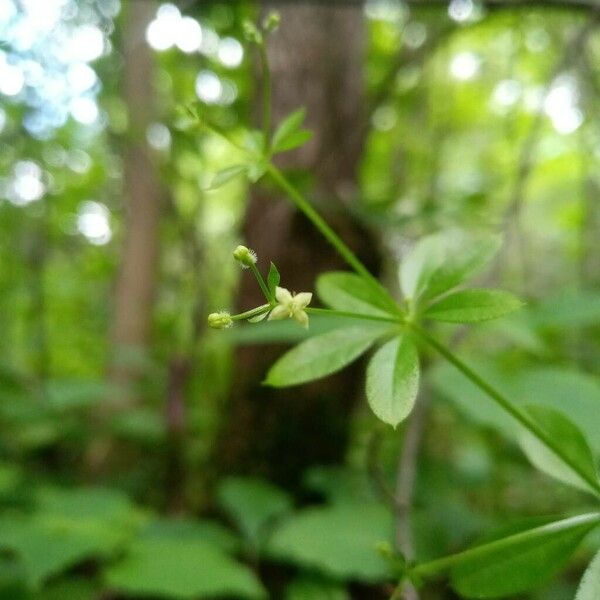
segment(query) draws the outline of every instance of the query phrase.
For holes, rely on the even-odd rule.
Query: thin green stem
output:
[[[338,252],[342,257],[386,303],[395,314],[402,315],[400,308],[383,285],[377,280],[351,250],[331,228],[299,191],[292,185],[279,169],[272,164],[268,164],[267,170],[280,188],[287,194],[297,207],[313,224],[316,228]]]
[[[255,264],[251,264],[250,268],[256,279],[266,299],[269,303],[273,303],[275,299],[273,297],[269,290],[267,285],[263,277]]]
[[[413,568],[412,575],[419,577],[432,577],[445,572],[464,561],[471,560],[504,550],[510,550],[515,544],[533,541],[544,537],[549,534],[580,527],[587,524],[591,528],[600,523],[600,513],[586,513],[551,523],[516,534],[454,554],[419,565]]]
[[[265,154],[268,155],[270,150],[271,140],[271,117],[272,89],[270,68],[267,54],[266,41],[258,45],[263,75],[263,118],[262,123],[265,140]]]
[[[425,342],[453,365],[489,397],[493,400],[549,449],[585,481],[596,494],[600,497],[600,483],[579,466],[555,441],[525,410],[516,405],[486,381],[456,356],[453,352],[422,329],[414,324],[410,324],[410,328]]]
[[[311,314],[352,318],[356,319],[390,323],[398,325],[402,324],[401,320],[396,318],[373,315],[328,309],[307,307],[305,310],[307,313]]]
[[[236,321],[245,320],[265,313],[269,311],[272,307],[271,303],[265,304],[250,310],[240,313],[236,315],[231,315],[231,320]]]

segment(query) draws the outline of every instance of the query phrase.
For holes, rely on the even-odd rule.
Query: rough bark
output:
[[[363,42],[362,12],[360,8],[332,7],[307,3],[300,5],[278,5],[282,18],[281,29],[272,37],[269,52],[273,83],[273,113],[275,122],[300,106],[307,107],[307,126],[314,131],[314,139],[300,150],[281,157],[281,167],[306,170],[313,179],[311,198],[335,229],[370,267],[377,269],[379,261],[368,233],[352,220],[345,205],[356,193],[355,177],[364,137],[349,134],[361,120],[363,105],[361,78]],[[237,352],[229,424],[219,447],[220,469],[227,471],[255,471],[291,488],[296,487],[307,465],[339,462],[345,451],[349,414],[362,384],[361,370],[349,368],[341,374],[310,385],[279,391],[260,386],[267,369],[284,347],[244,347]],[[272,259],[282,272],[282,285],[296,291],[314,290],[315,276],[322,271],[345,267],[334,251],[280,193],[258,189],[251,197],[244,233],[245,243],[256,250],[263,269]],[[262,303],[260,292],[251,276],[243,276],[240,290],[241,306],[248,308]]]

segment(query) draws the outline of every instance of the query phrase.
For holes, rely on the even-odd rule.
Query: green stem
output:
[[[261,61],[263,77],[263,119],[262,123],[265,140],[265,154],[268,155],[270,150],[271,140],[271,98],[272,94],[271,83],[271,76],[265,41],[261,44],[259,44],[259,52]]]
[[[346,311],[342,311],[330,309],[316,308],[309,307],[304,310],[310,314],[325,315],[352,318],[362,320],[366,320],[389,323],[398,325],[403,324],[401,320],[395,318],[373,315],[357,313]]]
[[[424,341],[458,369],[466,377],[531,433],[585,481],[596,494],[600,497],[600,483],[573,461],[546,431],[538,425],[536,421],[523,409],[512,402],[487,382],[467,365],[458,358],[452,351],[432,337],[426,331],[411,323],[410,328]]]
[[[255,308],[236,315],[231,315],[231,319],[234,321],[244,320],[263,314],[271,309],[273,305],[269,304],[265,304]]]
[[[287,193],[296,206],[313,224],[316,228],[338,252],[342,257],[386,303],[395,314],[403,315],[400,309],[385,287],[376,279],[350,249],[330,227],[306,199],[302,195],[273,164],[268,164],[267,170],[280,188]]]
[[[269,303],[273,303],[275,299],[273,298],[263,277],[255,264],[251,264],[250,268],[252,272],[256,278],[261,289],[266,299]]]
[[[443,573],[464,561],[476,559],[503,550],[509,550],[516,544],[541,538],[550,533],[567,530],[588,524],[592,527],[600,522],[600,513],[587,513],[551,523],[513,535],[454,554],[413,567],[412,574],[418,577],[431,577]]]

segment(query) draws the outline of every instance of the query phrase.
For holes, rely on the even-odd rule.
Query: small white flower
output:
[[[273,308],[269,315],[269,320],[279,320],[289,318],[293,318],[304,327],[308,328],[309,319],[307,314],[304,310],[312,300],[312,293],[304,292],[292,295],[286,288],[276,287],[275,294],[278,305]]]

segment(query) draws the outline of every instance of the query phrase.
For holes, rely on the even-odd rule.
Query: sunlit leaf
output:
[[[285,354],[273,365],[268,373],[265,383],[275,387],[282,387],[295,385],[318,379],[338,371],[355,360],[369,348],[387,329],[378,326],[371,327],[347,327],[307,339]]]
[[[563,482],[583,490],[593,493],[598,493],[584,477],[585,474],[591,480],[598,480],[597,471],[592,453],[584,436],[576,425],[560,413],[548,407],[536,406],[528,406],[527,411],[554,442],[559,445],[572,464],[568,464],[533,435],[529,431],[523,430],[520,441],[524,451],[532,463],[543,472]]]
[[[481,289],[469,289],[455,292],[448,295],[433,304],[425,311],[423,316],[435,320],[458,323],[470,323],[495,319],[509,314],[522,307],[522,302],[514,295],[506,291]]]
[[[562,568],[584,537],[600,523],[600,514],[592,513],[558,521],[472,548],[456,556],[455,566],[451,569],[451,578],[453,586],[461,596],[468,598],[497,598],[513,595],[537,587],[546,581]]]
[[[316,285],[317,293],[322,302],[334,309],[364,314],[383,316],[389,316],[389,306],[381,295],[377,294],[361,277],[353,273],[341,272],[328,272],[319,277]]]
[[[414,405],[419,386],[419,364],[417,351],[412,341],[406,336],[392,340],[381,347],[370,360],[367,368],[366,391],[368,402],[375,415],[383,421],[395,427],[410,414]]]

